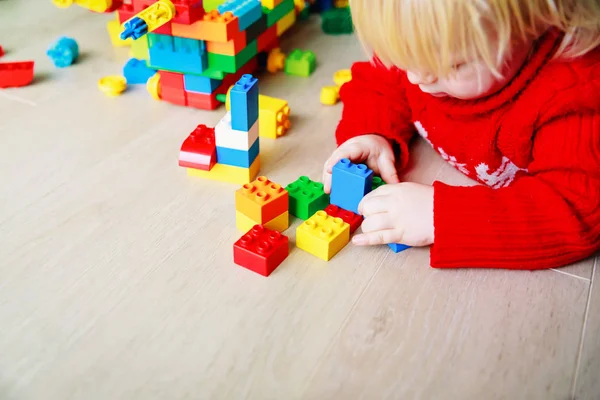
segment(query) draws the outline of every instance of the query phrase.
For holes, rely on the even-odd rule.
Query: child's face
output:
[[[504,60],[501,77],[496,76],[483,60],[467,61],[457,58],[454,64],[453,71],[448,77],[440,78],[433,75],[410,70],[406,72],[411,83],[419,86],[422,91],[436,97],[444,97],[448,96],[465,100],[475,99],[487,96],[503,88],[519,71],[528,55],[531,48],[531,42],[513,49],[512,53]]]

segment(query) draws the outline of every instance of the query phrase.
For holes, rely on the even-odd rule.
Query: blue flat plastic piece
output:
[[[254,78],[251,74],[244,74],[233,87],[230,92],[230,98],[232,122],[232,130],[249,131],[250,129],[258,119],[259,112],[258,103],[258,79]]]
[[[120,36],[121,40],[125,40],[131,37],[134,40],[136,40],[148,33],[148,26],[146,22],[142,19],[138,17],[134,17],[124,23],[124,29]]]
[[[216,146],[217,158],[217,163],[240,167],[249,168],[259,154],[260,148],[259,142],[261,141],[258,137],[248,151]]]
[[[72,65],[77,59],[79,55],[79,48],[77,42],[73,38],[62,36],[47,49],[47,54],[57,68],[63,68]]]
[[[348,158],[341,159],[333,168],[330,199],[330,203],[348,211],[351,211],[358,214],[358,206],[363,197],[372,190],[373,171],[364,164],[354,164]]]
[[[411,246],[409,246],[397,243],[390,243],[392,244],[387,244],[394,253],[399,253],[407,249],[411,248]]]
[[[146,84],[149,78],[156,74],[157,71],[147,66],[145,61],[134,58],[132,58],[123,66],[123,74],[126,79],[128,84]]]

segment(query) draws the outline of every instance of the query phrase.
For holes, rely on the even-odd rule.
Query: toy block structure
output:
[[[275,139],[285,135],[291,126],[290,116],[291,110],[287,101],[280,99],[264,95],[259,95],[258,101],[259,127],[258,136],[271,139]],[[228,92],[226,100],[226,109],[229,110],[231,106],[231,93]]]
[[[255,225],[263,225],[265,228],[282,232],[286,230],[289,226],[289,196],[287,190],[263,176],[259,176],[255,181],[244,185],[236,191],[235,195],[236,217],[236,226],[238,230],[245,232]]]
[[[21,61],[19,62],[4,62],[0,63],[0,88],[20,87],[29,85],[33,81],[34,75],[34,61]]]
[[[186,168],[190,176],[241,184],[249,183],[257,177],[260,167],[260,143],[258,135],[259,128],[258,111],[258,80],[251,75],[247,74],[241,77],[231,90],[232,99],[231,108],[213,129],[200,124],[182,144],[179,159],[179,165]],[[169,86],[181,88],[184,84],[182,75],[160,70],[158,74]],[[165,92],[164,87],[160,89],[161,96],[168,95],[172,101],[183,101],[181,92]],[[147,83],[152,92],[157,90],[154,76]]]
[[[299,226],[296,231],[296,243],[297,247],[322,259],[328,261],[350,242],[350,225],[339,218],[330,217],[325,211],[319,211]]]
[[[373,171],[368,168],[365,164],[354,164],[348,158],[343,158],[333,167],[330,199],[331,203],[343,209],[358,213],[358,206],[363,197],[372,190]]]
[[[233,257],[234,263],[266,277],[267,277],[286,259],[289,254],[289,241],[286,236],[277,231],[269,229],[261,225],[255,225],[236,242],[233,247]]]
[[[334,205],[328,205],[324,211],[330,216],[336,218],[341,218],[342,220],[350,225],[350,234],[352,235],[360,226],[364,218],[360,215],[354,213],[350,211],[344,210]]]
[[[322,183],[313,181],[306,176],[301,176],[298,180],[286,186],[286,190],[289,192],[290,213],[294,216],[303,220],[306,220],[314,215],[318,211],[325,209],[329,204],[329,196],[324,191],[324,187]]]

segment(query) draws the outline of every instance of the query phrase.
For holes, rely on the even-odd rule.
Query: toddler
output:
[[[358,36],[373,60],[354,63],[351,81],[342,86],[340,94],[345,109],[335,135],[339,146],[325,164],[323,179],[326,191],[330,192],[332,167],[342,158],[365,163],[388,183],[364,197],[358,211],[365,217],[361,234],[352,238],[355,245],[395,243],[431,247],[431,266],[440,268],[473,267],[537,269],[563,266],[588,257],[600,249],[600,0],[349,0]],[[409,142],[418,133],[451,165],[480,184],[474,187],[458,187],[436,182],[431,186],[399,181],[396,167],[405,168],[409,155]]]

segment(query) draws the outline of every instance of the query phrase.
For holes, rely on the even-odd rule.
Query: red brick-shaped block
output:
[[[255,225],[252,229],[239,239],[234,245],[234,263],[264,276],[269,276],[287,257],[289,253],[289,242],[287,237],[279,232],[270,230],[261,225]]]
[[[330,204],[330,205],[326,207],[324,211],[330,216],[336,218],[341,218],[342,220],[350,225],[350,234],[354,233],[362,223],[363,217],[350,211],[343,209],[335,205]]]
[[[210,128],[205,125],[198,125],[195,129],[182,144],[179,157],[179,166],[209,171],[216,164],[216,149],[215,132],[214,128]]]
[[[25,86],[29,84],[33,81],[34,73],[34,61],[24,61],[22,62],[16,62],[0,63],[0,88],[17,87]]]

